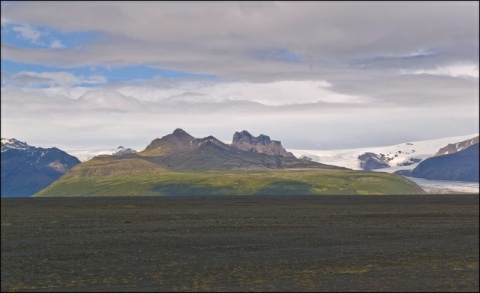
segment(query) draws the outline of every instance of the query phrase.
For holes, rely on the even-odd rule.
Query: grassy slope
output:
[[[148,171],[131,174],[126,170],[122,172],[115,172],[106,176],[93,176],[87,172],[82,177],[74,173],[68,174],[33,196],[87,196],[178,195],[265,195],[338,194],[342,195],[353,194],[413,194],[421,192],[420,188],[413,182],[401,176],[392,174],[362,171],[326,170],[286,170],[264,171],[194,172],[175,172],[159,168],[154,172]],[[154,167],[155,163],[144,167]]]

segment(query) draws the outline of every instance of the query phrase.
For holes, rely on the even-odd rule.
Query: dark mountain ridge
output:
[[[1,147],[1,197],[24,196],[30,196],[34,194],[52,183],[59,178],[74,166],[80,163],[78,159],[57,148],[43,148],[30,146],[24,142],[19,141],[15,139],[8,139],[2,138]]]

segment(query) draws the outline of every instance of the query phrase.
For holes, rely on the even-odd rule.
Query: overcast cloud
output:
[[[2,137],[13,137],[36,146],[55,146],[66,149],[130,147],[142,150],[152,139],[168,134],[179,126],[197,138],[211,135],[228,142],[235,131],[248,130],[254,135],[265,134],[280,141],[288,149],[334,149],[388,145],[410,141],[478,133],[479,61],[479,2],[133,2],[2,2],[2,90]]]

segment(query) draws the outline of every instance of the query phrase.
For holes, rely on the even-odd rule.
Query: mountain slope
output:
[[[56,148],[37,148],[15,139],[8,139],[2,138],[1,143],[1,197],[26,196],[30,196],[44,188],[59,178],[74,166],[80,163],[78,159]]]
[[[477,143],[463,150],[453,153],[429,158],[422,162],[408,174],[402,174],[404,175],[433,180],[447,180],[460,181],[479,182],[479,144]]]
[[[354,194],[361,195],[374,194],[378,195],[393,194],[418,194],[424,192],[418,185],[404,177],[393,174],[362,171],[314,169],[290,169],[288,170],[248,171],[198,172],[182,172],[170,171],[153,173],[131,174],[118,174],[107,176],[87,176],[79,177],[68,174],[33,196],[38,197],[103,196],[132,196],[213,195],[345,195]]]
[[[101,155],[96,157],[86,162],[80,164],[71,169],[68,173],[63,176],[62,179],[93,177],[106,177],[120,175],[131,175],[147,173],[154,174],[164,172],[167,170],[160,165],[138,157],[137,155],[132,154],[130,155],[125,155],[119,160],[117,156]]]

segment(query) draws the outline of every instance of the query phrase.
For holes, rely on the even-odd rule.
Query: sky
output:
[[[479,133],[479,5],[478,1],[464,2],[104,2],[29,2],[1,1],[1,136],[20,140],[37,147],[56,147],[66,150],[126,147],[142,150],[153,140],[181,128],[198,138],[210,135],[228,143],[236,131],[246,130],[256,136],[263,134],[280,141],[286,149],[343,149],[391,145],[407,142]]]

